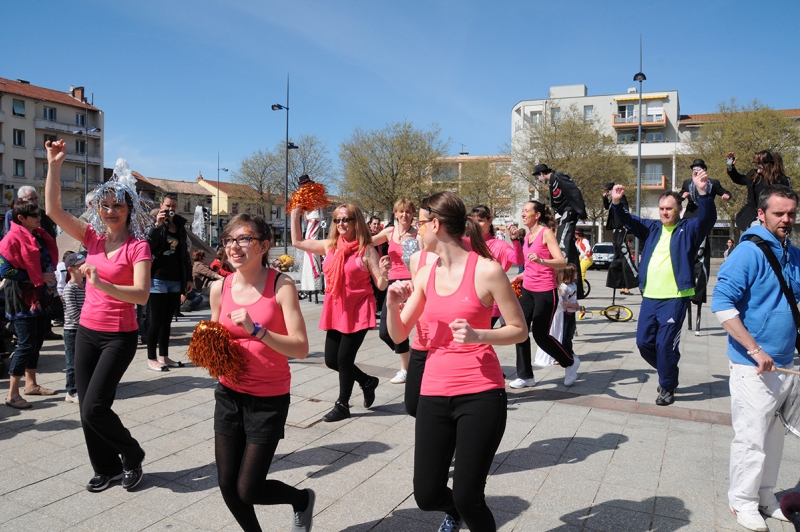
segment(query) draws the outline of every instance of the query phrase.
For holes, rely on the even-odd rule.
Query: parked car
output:
[[[594,245],[592,249],[594,262],[591,268],[600,269],[607,269],[614,258],[614,247],[612,242],[599,242]]]

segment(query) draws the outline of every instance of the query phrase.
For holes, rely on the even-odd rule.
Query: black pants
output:
[[[565,312],[563,316],[563,322],[562,345],[568,354],[574,356],[573,340],[576,329],[576,318],[574,313],[570,312]]]
[[[168,357],[169,343],[171,328],[171,322],[180,304],[180,293],[174,292],[172,293],[151,293],[148,302],[147,356],[151,360],[156,360],[158,347],[158,354],[163,357]]]
[[[134,469],[140,465],[145,455],[143,450],[111,409],[118,384],[135,355],[137,346],[137,332],[99,332],[79,326],[75,344],[75,376],[80,405],[81,421],[88,452],[95,473],[111,476],[118,475],[124,469]]]
[[[403,342],[397,344],[393,342],[388,332],[387,323],[387,310],[386,299],[384,295],[381,313],[380,325],[379,326],[379,337],[386,343],[388,347],[398,354],[408,353],[410,349],[410,343],[407,337]],[[399,280],[392,280],[388,282],[390,287],[390,285]]]
[[[356,381],[363,387],[370,377],[355,365],[356,355],[366,335],[368,328],[354,333],[344,333],[334,330],[327,331],[324,354],[326,366],[339,373],[340,392],[338,402],[346,406],[349,402],[354,384]]]
[[[576,246],[574,233],[577,219],[572,212],[568,212],[562,217],[557,230],[557,241],[567,263],[572,264],[576,267],[577,271],[576,288],[577,286],[577,299],[584,299],[583,285],[580,264],[580,256]]]
[[[568,353],[560,342],[550,335],[550,329],[558,300],[557,289],[546,292],[531,292],[523,287],[520,302],[525,319],[526,326],[532,327],[533,337],[537,345],[549,355],[558,361],[560,365],[566,368],[573,364],[572,355]],[[516,366],[518,378],[527,379],[533,378],[530,334],[523,343],[516,344],[516,353],[517,357]]]
[[[471,532],[492,532],[497,529],[492,512],[486,505],[484,493],[486,480],[493,459],[504,433],[507,415],[507,399],[505,390],[498,389],[480,393],[453,397],[421,396],[417,412],[415,436],[414,495],[419,508],[425,511],[441,511],[455,517],[462,517]],[[454,453],[456,457],[453,467],[453,489],[448,488],[449,472]]]
[[[407,413],[412,417],[416,416],[420,394],[421,384],[425,367],[428,351],[421,351],[412,348],[410,352],[410,356],[405,385],[405,392],[404,401]]]

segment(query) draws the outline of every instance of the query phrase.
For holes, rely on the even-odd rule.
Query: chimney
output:
[[[72,97],[82,102],[83,103],[85,103],[84,91],[84,87],[82,86],[78,86],[80,87],[71,87],[71,88],[70,92]]]
[[[197,180],[198,183],[203,180],[202,172],[200,170],[198,175]]]

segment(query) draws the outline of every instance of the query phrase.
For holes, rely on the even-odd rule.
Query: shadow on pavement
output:
[[[391,447],[385,443],[369,441],[326,445],[312,448],[305,448],[291,453],[280,455],[276,453],[270,471],[279,471],[293,469],[298,467],[319,466],[324,466],[313,473],[309,472],[308,476],[320,477],[329,475],[353,465],[366,459],[371,455],[379,454],[388,451]],[[331,451],[342,456],[332,456]],[[352,452],[358,448],[363,452]]]
[[[511,466],[517,469],[530,470],[549,467],[557,462],[570,463],[580,463],[597,452],[616,449],[619,444],[627,442],[629,438],[623,434],[607,433],[596,438],[580,437],[560,437],[541,440],[531,443],[527,449],[518,448],[511,451],[498,452],[493,462]],[[502,469],[496,469],[492,476],[498,476],[503,474]],[[548,455],[551,459],[546,459]]]
[[[672,532],[691,525],[688,521],[692,512],[686,508],[683,501],[675,497],[658,497],[658,507],[662,513],[669,513],[669,517],[654,514],[656,506],[656,497],[650,497],[639,502],[635,501],[617,499],[608,501],[563,515],[559,518],[564,524],[558,527],[549,529],[555,532],[570,532],[581,529],[594,530],[623,530],[627,532]]]

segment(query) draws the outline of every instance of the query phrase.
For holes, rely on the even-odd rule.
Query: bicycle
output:
[[[587,279],[583,279],[582,281],[583,285],[584,297],[585,298],[589,296],[591,290],[591,286]]]
[[[612,304],[603,309],[597,310],[587,310],[584,306],[580,306],[580,310],[577,314],[577,320],[583,320],[587,312],[590,314],[599,314],[612,321],[619,322],[626,322],[632,319],[633,313],[629,308],[615,303],[616,288],[614,291],[612,298]]]

